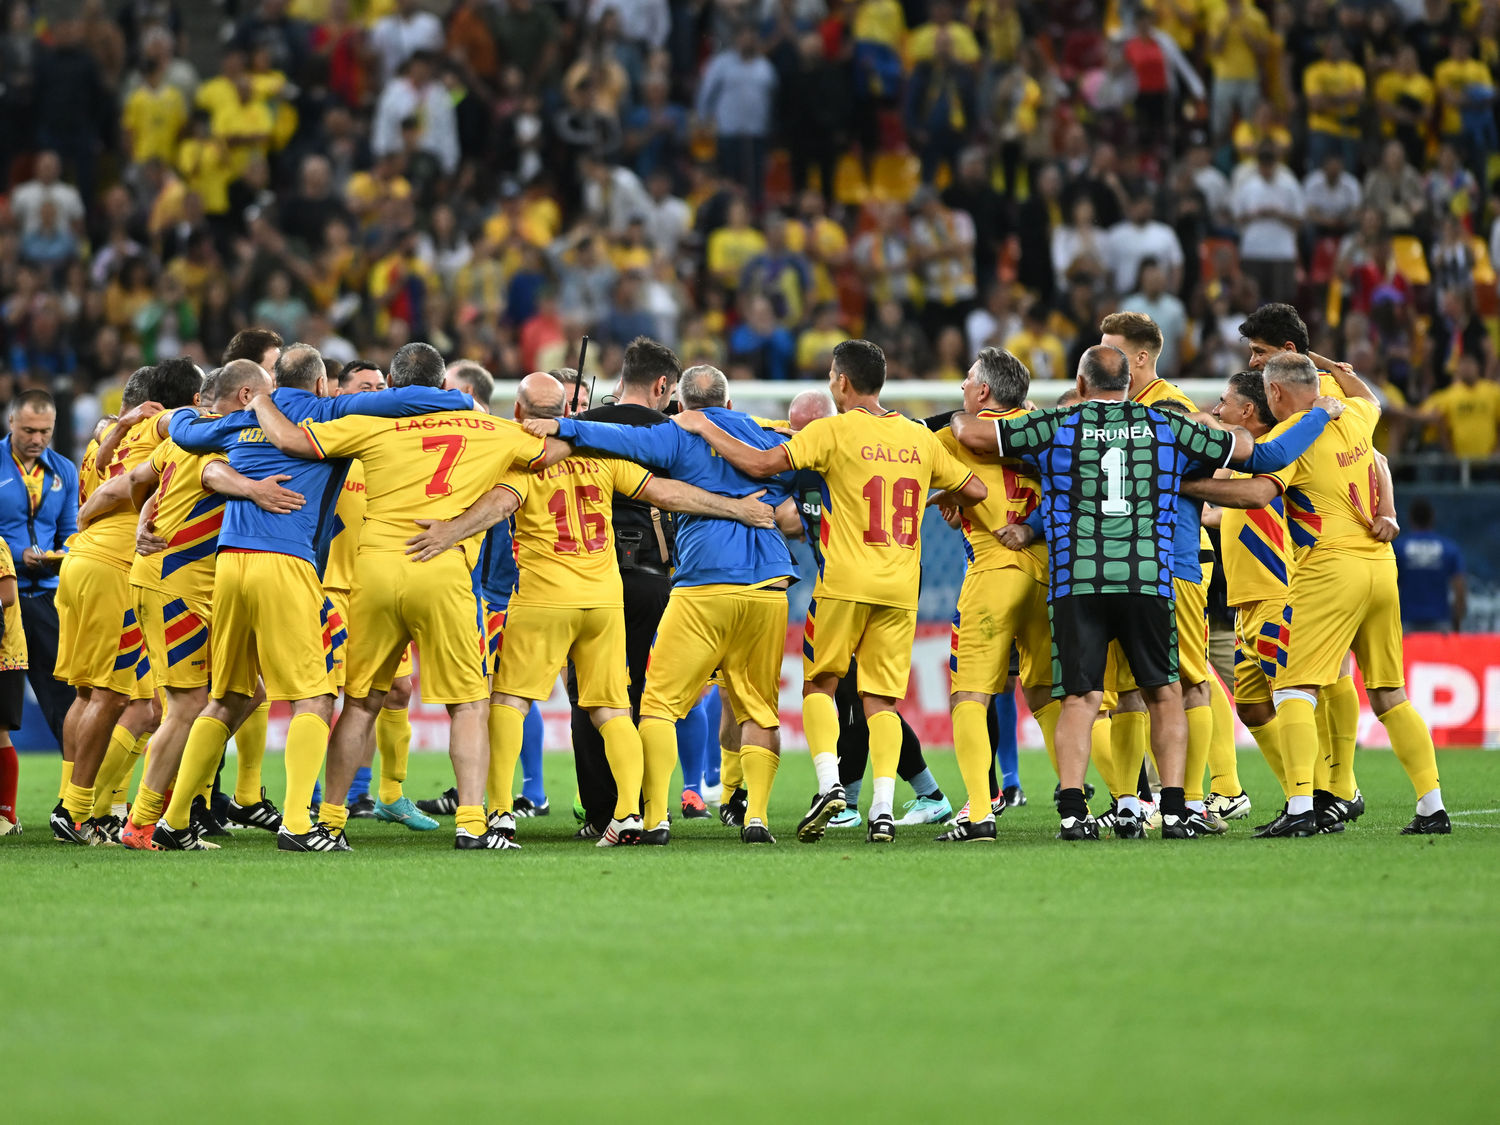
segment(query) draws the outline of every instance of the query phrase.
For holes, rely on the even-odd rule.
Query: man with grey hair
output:
[[[1417,797],[1416,814],[1402,834],[1449,834],[1452,826],[1443,804],[1431,732],[1406,695],[1397,572],[1393,549],[1374,534],[1380,490],[1372,437],[1381,412],[1375,395],[1347,363],[1330,368],[1346,403],[1344,413],[1313,446],[1282,471],[1249,479],[1202,481],[1192,485],[1192,495],[1225,507],[1260,508],[1284,496],[1295,565],[1289,592],[1290,620],[1284,665],[1278,668],[1273,697],[1288,796],[1286,810],[1257,834],[1266,837],[1297,837],[1317,834],[1319,821],[1313,790],[1318,741],[1316,714],[1321,692],[1338,681],[1344,656],[1352,649],[1361,669],[1372,708],[1387,730],[1393,751],[1407,773]],[[1266,398],[1273,417],[1282,424],[1316,409],[1321,375],[1308,355],[1279,351],[1264,363]]]
[[[973,453],[948,429],[939,433],[939,440],[988,487],[988,498],[969,509],[960,524],[956,506],[945,505],[943,515],[962,530],[970,560],[956,606],[950,704],[956,757],[968,794],[968,815],[936,839],[945,842],[993,842],[997,834],[990,787],[992,748],[987,718],[991,700],[1006,688],[1012,644],[1020,651],[1020,678],[1027,701],[1040,726],[1049,756],[1056,760],[1055,733],[1061,705],[1052,698],[1051,628],[1047,604],[1047,553],[1044,545],[1032,544],[1013,549],[999,537],[1005,527],[1023,522],[1038,506],[1040,484],[1035,470],[1018,460]],[[978,419],[996,421],[1026,417],[1030,375],[1019,359],[1003,349],[983,348],[969,370],[962,386],[965,413]]]
[[[769,827],[768,800],[779,761],[779,677],[788,613],[785,591],[798,574],[783,536],[773,527],[744,527],[729,518],[688,515],[679,522],[677,563],[671,595],[659,625],[645,682],[639,731],[644,751],[644,843],[666,845],[670,840],[669,785],[678,756],[676,723],[692,711],[714,671],[722,671],[726,696],[738,722],[747,806],[741,837],[745,843],[774,843]],[[527,421],[530,432],[637,462],[723,497],[760,498],[776,509],[778,525],[791,531],[800,525],[785,479],[773,479],[768,488],[716,455],[706,441],[673,424],[644,428],[573,419]],[[766,450],[781,442],[750,417],[729,407],[727,379],[718,368],[701,364],[683,371],[677,391],[684,410],[704,412],[721,426]]]

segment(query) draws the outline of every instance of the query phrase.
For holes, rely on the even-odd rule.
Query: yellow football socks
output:
[[[404,794],[403,784],[407,776],[412,731],[408,709],[381,708],[375,722],[375,741],[380,760],[379,799],[381,803],[389,805],[399,801]],[[493,756],[495,744],[491,738],[491,752]]]
[[[837,749],[839,732],[839,722],[837,706],[832,696],[815,692],[803,696],[803,717],[804,733],[817,775],[819,792],[827,792],[838,784]]]
[[[867,722],[869,733],[869,758],[873,779],[887,778],[893,780],[897,777],[902,739],[901,718],[896,711],[880,711],[868,717]],[[986,779],[986,801],[988,796]]]
[[[1055,769],[1057,760],[1055,740],[1056,727],[1061,713],[1061,700],[1051,700],[1034,714],[1043,738],[1044,746]]]
[[[1144,711],[1117,711],[1112,715],[1110,735],[1111,755],[1120,792],[1111,794],[1116,797],[1135,795],[1149,742],[1149,715]]]
[[[743,765],[741,757],[742,751],[721,748],[721,785],[725,794],[732,795],[736,789],[743,787],[744,783]]]
[[[521,752],[523,740],[524,714],[512,706],[504,704],[492,704],[489,709],[488,724],[489,750],[489,767],[487,779],[487,804],[490,812],[512,812],[514,798],[513,785],[516,767]]]
[[[678,757],[678,749],[675,723],[658,717],[646,717],[640,722],[639,733],[643,748],[644,763],[643,782],[644,824],[647,829],[657,828],[668,820],[670,811],[670,785]]]
[[[1315,791],[1329,791],[1333,756],[1333,744],[1329,716],[1330,712],[1325,700],[1321,700],[1317,709],[1318,751],[1314,764],[1313,786]]]
[[[1118,782],[1116,764],[1113,757],[1112,720],[1107,714],[1096,717],[1091,727],[1090,734],[1090,756],[1111,794],[1115,796]],[[1051,756],[1055,760],[1055,737]]]
[[[337,805],[325,800],[320,804],[318,821],[331,831],[342,831],[347,823],[348,813],[347,805]]]
[[[1285,769],[1288,801],[1305,796],[1310,802],[1313,790],[1313,778],[1319,743],[1315,708],[1312,702],[1299,696],[1291,696],[1284,699],[1276,705],[1282,755]]]
[[[69,780],[62,802],[71,820],[76,824],[86,821],[91,817],[94,800],[94,787],[80,787]]]
[[[628,715],[620,715],[605,722],[599,729],[604,744],[605,754],[617,787],[617,799],[613,815],[618,820],[636,814],[639,809],[644,768],[643,751],[640,735]]]
[[[329,725],[319,716],[311,712],[304,712],[293,716],[289,726],[284,757],[286,780],[283,822],[289,832],[298,835],[306,834],[311,828],[310,808],[314,787],[324,764],[329,740]],[[184,757],[184,777],[187,758],[191,754],[193,738],[190,734],[188,751]],[[194,725],[193,734],[197,733],[199,724],[205,721],[201,717]]]
[[[1290,797],[1280,741],[1280,729],[1278,720],[1273,717],[1270,722],[1260,726],[1252,726],[1247,728],[1264,756],[1265,760],[1283,791],[1284,797]]]
[[[770,795],[779,765],[779,755],[770,749],[756,746],[744,746],[740,752],[747,792],[746,822],[757,819],[769,825],[768,804]]]
[[[1215,675],[1210,675],[1209,680],[1213,718],[1213,732],[1209,745],[1208,762],[1211,792],[1235,797],[1244,791],[1238,773],[1234,710],[1223,685]]]
[[[1186,709],[1188,735],[1184,795],[1185,801],[1200,802],[1205,798],[1204,785],[1209,753],[1209,745],[1212,740],[1214,721],[1212,706],[1200,706]]]
[[[74,765],[73,761],[63,760],[61,764],[59,789],[58,790],[58,800],[62,801],[66,794],[68,785],[70,784]]]
[[[1408,699],[1378,717],[1386,728],[1393,752],[1409,777],[1417,796],[1421,797],[1439,787],[1439,777],[1436,762],[1434,745],[1429,728]]]
[[[162,817],[165,801],[163,794],[152,790],[143,783],[139,788],[134,802],[131,807],[129,820],[139,827],[149,827]]]
[[[122,778],[129,777],[128,771],[133,762],[131,755],[136,743],[136,737],[124,726],[116,725],[112,731],[107,751],[96,776],[93,805],[89,815],[96,817],[109,816],[114,799],[115,792]]]
[[[233,800],[240,806],[254,805],[262,799],[262,770],[267,738],[267,711],[269,704],[252,712],[234,736],[236,752],[236,776]],[[253,724],[257,725],[259,730],[252,729],[247,736],[245,729]]]
[[[474,836],[483,836],[487,830],[487,820],[483,805],[461,806],[455,810],[455,827],[466,831]]]
[[[1354,769],[1354,760],[1360,715],[1358,696],[1352,676],[1344,676],[1322,692],[1320,707],[1328,708],[1331,759],[1328,783],[1328,789],[1341,799],[1353,800],[1357,786]]]
[[[198,716],[190,729],[171,799],[165,814],[168,826],[177,831],[189,826],[192,802],[206,784],[211,785],[213,776],[230,735],[229,729],[221,720],[207,716]],[[303,832],[308,831],[306,804],[302,810]],[[289,733],[288,772],[290,776],[291,738]],[[312,785],[308,783],[307,798],[310,803]]]
[[[982,822],[990,815],[989,762],[993,752],[990,744],[985,705],[972,699],[956,703],[952,712],[952,726],[956,760],[967,791],[970,823]]]

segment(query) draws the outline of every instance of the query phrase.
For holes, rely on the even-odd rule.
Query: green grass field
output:
[[[353,822],[351,855],[283,855],[265,833],[244,833],[218,853],[151,855],[53,844],[44,823],[55,792],[55,758],[22,757],[23,837],[0,842],[0,1120],[451,1121],[451,1114],[548,1120],[1053,1119],[1076,1115],[1206,1120],[1493,1121],[1499,1090],[1500,993],[1496,984],[1500,897],[1500,755],[1441,753],[1445,796],[1458,826],[1450,838],[1401,838],[1412,794],[1390,753],[1369,752],[1357,764],[1370,813],[1344,836],[1260,843],[1247,837],[1270,814],[1274,784],[1258,757],[1242,755],[1243,778],[1261,807],[1223,839],[1185,843],[1058,844],[1045,758],[1022,756],[1034,802],[1002,818],[998,846],[952,850],[929,842],[935,829],[905,829],[892,848],[867,846],[860,831],[802,847],[791,832],[813,783],[806,754],[789,754],[772,808],[778,847],[750,851],[716,821],[680,822],[671,848],[606,851],[573,841],[571,760],[547,755],[553,816],[522,823],[522,852],[454,854],[448,825],[424,837],[368,821]],[[429,796],[450,782],[444,757],[414,755],[408,793]],[[933,754],[938,780],[959,790],[952,755]],[[270,757],[266,782],[279,793],[280,756]]]

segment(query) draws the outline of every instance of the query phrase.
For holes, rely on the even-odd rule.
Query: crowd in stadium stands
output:
[[[1435,448],[1469,460],[1494,456],[1500,419],[1497,172],[1500,150],[1493,68],[1500,64],[1500,2],[1270,0],[561,0],[240,0],[221,45],[187,41],[177,0],[81,0],[77,18],[44,24],[28,2],[9,0],[0,50],[0,332],[4,346],[0,401],[33,384],[72,400],[75,444],[137,365],[184,352],[211,366],[235,331],[251,322],[315,344],[330,359],[378,361],[415,338],[510,377],[563,364],[588,331],[612,372],[625,342],[645,332],[742,380],[822,377],[836,342],[861,333],[885,348],[894,377],[956,380],[981,345],[1005,345],[1040,378],[1070,375],[1106,311],[1147,312],[1165,332],[1163,375],[1221,377],[1243,364],[1236,326],[1262,300],[1293,300],[1313,326],[1315,350],[1351,360],[1389,400],[1381,437],[1389,453]]]

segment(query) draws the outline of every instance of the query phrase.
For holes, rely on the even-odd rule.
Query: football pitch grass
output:
[[[1057,843],[1046,758],[1022,755],[1031,803],[1002,817],[997,846],[937,846],[935,827],[901,828],[894,846],[875,848],[857,830],[803,847],[792,831],[814,785],[806,752],[791,752],[777,781],[773,848],[748,849],[716,821],[677,821],[670,848],[608,851],[573,840],[571,758],[546,755],[553,816],[521,823],[522,852],[455,854],[449,820],[429,835],[368,821],[351,822],[352,855],[281,855],[267,833],[243,832],[214,854],[142,854],[53,844],[44,818],[55,797],[56,758],[22,757],[24,837],[0,841],[0,1119],[279,1121],[556,1120],[1062,1120],[1491,1121],[1499,1098],[1500,755],[1441,752],[1444,793],[1457,825],[1451,838],[1401,838],[1413,795],[1390,753],[1362,753],[1356,766],[1370,812],[1342,837],[1254,842],[1249,831],[1273,813],[1275,785],[1258,756],[1241,754],[1242,776],[1258,807],[1223,840]],[[445,757],[413,755],[408,795],[432,796],[451,782]],[[962,799],[951,753],[930,756],[956,806]],[[278,795],[282,760],[269,756],[265,781]]]

